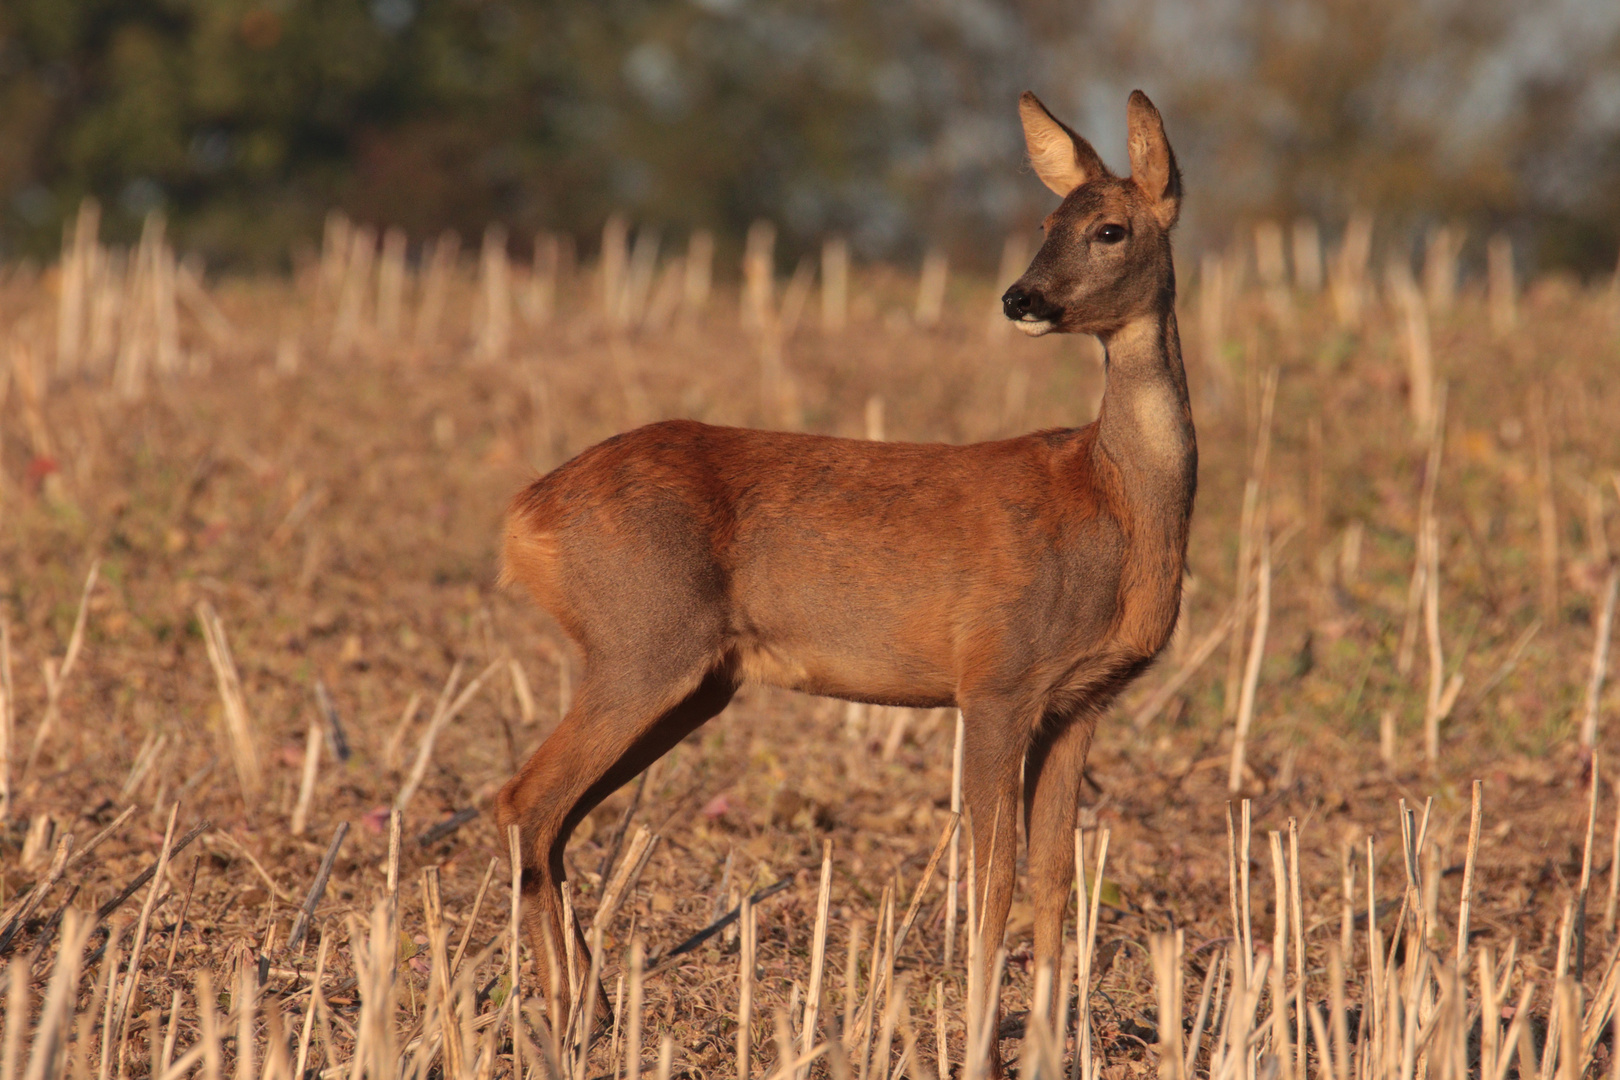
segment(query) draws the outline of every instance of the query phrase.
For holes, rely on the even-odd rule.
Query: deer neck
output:
[[[1105,386],[1098,418],[1098,450],[1119,474],[1121,492],[1132,520],[1131,532],[1138,543],[1176,550],[1177,570],[1184,551],[1196,480],[1196,444],[1174,310],[1169,309],[1133,320],[1102,339],[1105,349]]]

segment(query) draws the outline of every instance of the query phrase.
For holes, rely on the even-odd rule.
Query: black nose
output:
[[[1005,316],[1010,320],[1019,321],[1028,316],[1039,318],[1046,318],[1051,308],[1039,291],[1028,289],[1016,284],[1003,293],[1002,302]]]
[[[1015,284],[1004,293],[1002,301],[1005,316],[1011,320],[1018,320],[1030,312],[1038,302],[1038,296],[1029,292]]]

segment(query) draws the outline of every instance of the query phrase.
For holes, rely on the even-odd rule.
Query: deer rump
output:
[[[1124,685],[1164,641],[1121,642],[1130,521],[1096,452],[1096,425],[963,446],[877,442],[669,421],[636,429],[596,445],[520,492],[507,516],[502,582],[521,584],[581,648],[587,668],[606,663],[622,689],[679,702],[711,674],[851,700],[917,707],[957,706],[964,695],[1022,699],[1035,715],[1094,700],[1110,684]]]

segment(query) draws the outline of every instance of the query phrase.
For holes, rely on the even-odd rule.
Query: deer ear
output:
[[[1019,110],[1031,166],[1045,185],[1061,197],[1065,197],[1076,188],[1090,180],[1108,175],[1108,171],[1091,145],[1053,116],[1033,93],[1025,91],[1020,97]]]
[[[1133,180],[1148,198],[1156,218],[1165,229],[1171,228],[1178,218],[1181,199],[1181,179],[1173,151],[1166,137],[1161,115],[1144,93],[1137,89],[1130,96],[1128,106],[1128,147]]]

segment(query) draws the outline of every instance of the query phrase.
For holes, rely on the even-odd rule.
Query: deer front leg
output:
[[[990,985],[997,954],[1004,944],[1004,935],[1015,884],[1019,775],[1032,725],[1017,710],[999,702],[996,706],[964,704],[964,798],[971,820],[978,926],[969,926],[969,934],[980,934],[979,964],[968,974],[979,1000],[989,1006],[994,987]],[[992,1076],[1002,1076],[1002,1066],[995,1034],[988,1049]],[[999,1000],[994,1007],[993,1031],[1000,1028]]]
[[[1067,992],[1056,984],[1063,944],[1063,920],[1075,878],[1073,831],[1076,823],[1084,771],[1095,723],[1094,715],[1053,720],[1049,728],[1042,731],[1030,748],[1025,768],[1024,785],[1029,884],[1034,904],[1034,958],[1038,969],[1049,966],[1053,980],[1052,1009],[1044,1022],[1053,1023]]]

